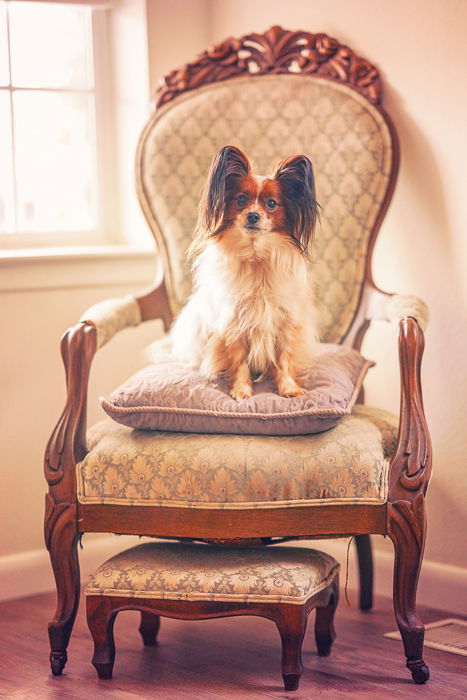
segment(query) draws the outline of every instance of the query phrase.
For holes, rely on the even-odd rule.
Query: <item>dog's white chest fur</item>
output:
[[[266,371],[276,359],[278,340],[285,326],[297,325],[304,333],[304,342],[312,346],[315,335],[307,261],[288,245],[284,245],[280,239],[271,246],[270,241],[263,247],[261,242],[251,242],[258,247],[253,256],[250,249],[245,257],[226,255],[221,246],[215,243],[208,246],[198,258],[195,265],[194,292],[177,319],[172,330],[173,354],[180,362],[199,367],[208,374],[212,374],[205,350],[213,337],[222,337],[228,345],[243,337],[248,348],[247,362],[252,372],[259,373]],[[303,312],[309,308],[309,316]]]

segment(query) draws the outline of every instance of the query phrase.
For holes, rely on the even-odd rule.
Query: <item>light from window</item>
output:
[[[1,36],[0,45],[0,86],[6,86],[9,82],[9,69],[8,46],[6,39],[7,37],[7,29],[6,6],[5,2],[0,2],[0,38]]]
[[[91,9],[87,7],[41,3],[28,3],[0,0],[0,233],[41,233],[90,231],[97,228],[95,118]]]

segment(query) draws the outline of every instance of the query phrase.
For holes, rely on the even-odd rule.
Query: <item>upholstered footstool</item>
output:
[[[319,656],[329,655],[334,638],[333,618],[338,601],[338,564],[331,556],[319,551],[302,547],[247,547],[165,542],[140,544],[119,554],[102,564],[92,576],[85,590],[87,606],[87,620],[94,642],[93,663],[100,679],[111,678],[115,655],[113,628],[116,615],[123,610],[141,610],[141,633],[145,645],[155,644],[159,626],[159,615],[189,620],[240,615],[253,615],[265,617],[276,623],[282,642],[282,673],[286,690],[297,690],[302,673],[301,648],[310,610],[316,609],[315,636]]]

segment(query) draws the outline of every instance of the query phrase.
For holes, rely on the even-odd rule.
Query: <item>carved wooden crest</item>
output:
[[[230,38],[204,52],[195,60],[168,74],[162,81],[156,95],[156,106],[159,107],[175,98],[179,94],[207,84],[225,80],[243,75],[258,75],[288,73],[312,74],[344,84],[361,93],[373,104],[379,104],[381,96],[381,83],[378,70],[364,58],[358,56],[348,47],[341,44],[335,39],[323,33],[314,34],[302,31],[288,31],[275,25],[263,34],[252,33],[239,38]]]

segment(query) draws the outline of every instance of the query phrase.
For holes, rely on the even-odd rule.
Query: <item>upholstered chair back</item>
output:
[[[389,122],[370,91],[370,99],[347,79],[339,81],[314,73],[298,72],[291,63],[289,69],[277,74],[249,74],[247,70],[234,78],[210,83],[180,93],[157,109],[141,136],[137,158],[137,180],[140,199],[166,266],[166,285],[173,313],[177,312],[190,293],[191,278],[185,255],[195,226],[199,197],[213,157],[225,144],[235,145],[247,154],[256,174],[270,174],[278,162],[295,154],[306,154],[313,163],[321,215],[311,255],[315,269],[316,295],[322,320],[321,337],[324,342],[341,342],[345,337],[357,312],[364,281],[368,277],[371,250],[377,230],[392,193],[397,165],[397,148]]]

